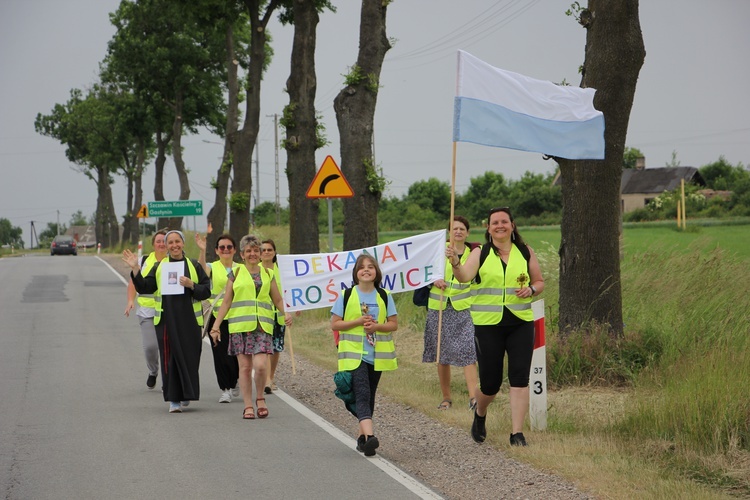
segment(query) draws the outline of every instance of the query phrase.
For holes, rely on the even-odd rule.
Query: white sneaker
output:
[[[230,390],[226,390],[222,392],[222,394],[219,399],[219,403],[230,403],[232,400],[232,395]]]
[[[240,395],[240,389],[238,386],[231,389],[231,395],[234,397],[239,397]]]
[[[182,409],[180,403],[174,402],[170,402],[169,413],[181,413]]]

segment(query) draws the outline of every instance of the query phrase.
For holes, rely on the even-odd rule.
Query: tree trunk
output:
[[[179,200],[188,200],[190,195],[190,190],[189,181],[182,154],[181,140],[183,129],[183,119],[182,115],[183,109],[183,97],[181,91],[177,91],[175,102],[175,113],[172,130],[172,153],[180,188]],[[168,219],[168,227],[171,229],[180,229],[182,226],[183,217],[173,217]]]
[[[317,122],[314,104],[316,92],[315,54],[316,42],[316,28],[320,19],[314,3],[310,1],[295,1],[294,6],[294,36],[291,60],[291,69],[287,84],[290,102],[284,114],[286,129],[287,175],[290,193],[290,253],[317,253],[319,249],[318,200],[308,199],[306,193],[316,173]]]
[[[133,219],[137,213],[137,209],[134,209],[134,205],[133,201],[134,197],[134,172],[127,163],[128,161],[126,157],[126,167],[125,167],[127,187],[126,202],[126,213],[123,220],[123,230],[122,235],[123,241],[127,241],[131,238],[131,234],[133,223]]]
[[[134,182],[134,197],[132,218],[133,224],[131,234],[131,244],[137,244],[140,238],[139,224],[140,220],[137,216],[143,203],[143,198],[142,181],[145,163],[146,147],[143,139],[139,139],[137,145],[138,149],[136,159]]]
[[[586,50],[581,86],[597,89],[594,101],[595,107],[605,114],[605,159],[594,161],[575,161],[560,159],[563,203],[560,252],[559,326],[562,334],[592,325],[604,325],[611,333],[618,336],[623,334],[619,246],[620,218],[620,186],[623,156],[629,118],[639,73],[645,57],[645,52],[638,14],[638,0],[624,0],[620,2],[590,0],[588,9],[581,12],[581,24],[587,29]]]
[[[344,200],[344,251],[376,245],[378,241],[377,218],[378,206],[382,191],[382,185],[374,181],[378,173],[373,157],[373,125],[382,65],[386,53],[391,47],[386,35],[386,17],[387,3],[380,0],[362,0],[360,24],[359,51],[356,67],[351,69],[353,75],[356,70],[361,77],[355,79],[336,96],[334,104],[341,145],[341,167],[354,192],[354,196]]]
[[[155,161],[154,201],[164,201],[163,186],[163,176],[167,150],[171,137],[168,133],[166,138],[161,130],[156,132],[157,153]],[[157,228],[160,229],[168,228],[168,219],[159,218],[157,222]]]
[[[236,139],[233,144],[233,166],[234,176],[232,184],[232,194],[230,198],[230,233],[238,239],[247,234],[250,228],[250,201],[252,197],[252,153],[256,143],[259,128],[260,110],[260,97],[261,83],[265,62],[265,48],[267,40],[266,27],[271,15],[278,5],[278,0],[270,0],[261,18],[261,5],[265,2],[258,0],[245,0],[245,5],[251,24],[250,58],[248,65],[246,91],[246,103],[245,118],[242,129],[236,134]]]
[[[123,226],[122,241],[130,241],[130,243],[136,245],[139,239],[139,219],[137,215],[142,204],[143,195],[142,190],[142,175],[145,162],[145,145],[143,139],[138,139],[136,145],[135,159],[131,158],[127,155],[124,155],[125,167],[127,182],[127,200],[126,202],[127,212],[124,218]]]
[[[217,172],[216,181],[214,206],[208,212],[207,221],[211,224],[212,232],[207,235],[207,243],[206,256],[207,262],[213,262],[217,258],[215,247],[219,237],[225,230],[227,214],[227,199],[229,176],[232,166],[232,141],[235,140],[238,127],[239,101],[238,63],[235,58],[234,39],[231,22],[227,22],[226,35],[226,46],[228,79],[227,83],[228,91],[228,103],[225,130],[225,141],[222,162]]]
[[[103,248],[108,248],[116,246],[119,242],[119,226],[116,215],[113,202],[110,180],[110,174],[107,166],[95,166],[97,174],[97,192],[98,190],[95,229],[98,244],[100,242]]]

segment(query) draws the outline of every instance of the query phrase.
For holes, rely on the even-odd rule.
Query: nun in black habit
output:
[[[200,395],[199,378],[199,366],[202,347],[202,311],[199,302],[210,297],[210,288],[209,279],[201,265],[196,261],[186,258],[184,254],[184,235],[179,231],[172,230],[165,235],[168,255],[145,276],[141,274],[137,256],[126,249],[123,253],[123,259],[132,269],[131,276],[136,290],[141,294],[154,294],[157,304],[157,312],[154,320],[161,361],[164,400],[170,402],[170,413],[178,413],[193,400],[198,400]],[[168,273],[173,276],[162,276],[164,268],[169,268]],[[177,284],[171,278],[180,275]],[[170,264],[182,262],[182,266]],[[174,267],[179,269],[176,273]]]

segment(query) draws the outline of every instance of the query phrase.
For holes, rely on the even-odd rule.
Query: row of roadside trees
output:
[[[490,171],[471,179],[467,190],[456,193],[455,213],[466,216],[474,227],[480,227],[490,209],[499,203],[511,207],[516,218],[523,225],[559,225],[562,218],[562,204],[561,187],[553,184],[557,173],[545,174],[525,173],[519,180],[508,179],[500,173]],[[686,207],[688,218],[718,218],[736,216],[750,216],[750,171],[740,163],[733,165],[722,156],[718,160],[698,168],[707,186],[686,185]],[[435,178],[414,182],[402,197],[389,196],[381,199],[378,214],[379,230],[417,230],[447,227],[450,213],[450,184]],[[623,221],[660,220],[674,218],[680,192],[664,192],[643,208],[624,214]],[[267,202],[257,206],[254,213],[256,225],[274,225],[276,219],[274,203]],[[333,200],[333,220],[335,231],[342,232],[344,225],[343,204],[341,200]],[[709,198],[698,192],[704,189],[730,192],[726,195]],[[319,227],[322,232],[328,226],[327,211],[319,211]],[[287,225],[290,211],[286,208],[281,211],[281,222]],[[633,168],[625,161],[623,168]],[[637,149],[627,148],[638,153]]]
[[[113,175],[126,175],[128,188],[123,237],[136,239],[136,214],[143,201],[140,180],[146,166],[153,158],[155,174],[154,200],[164,200],[161,180],[167,154],[172,154],[180,185],[180,199],[189,199],[188,171],[182,157],[182,136],[205,126],[225,138],[224,154],[214,182],[215,200],[207,218],[214,228],[228,227],[232,234],[243,234],[249,229],[252,153],[259,127],[261,78],[273,52],[267,26],[272,15],[295,28],[287,89],[290,99],[280,122],[285,129],[286,170],[290,196],[290,250],[294,253],[311,253],[319,250],[318,202],[304,197],[315,173],[315,150],[325,144],[314,105],[316,87],[315,68],[315,36],[320,12],[335,9],[328,0],[198,0],[186,3],[167,0],[123,0],[111,19],[117,29],[101,65],[100,81],[86,90],[72,89],[69,102],[57,104],[49,115],[39,114],[34,125],[39,133],[53,137],[67,146],[66,155],[97,185],[96,236],[104,247],[118,244],[119,234],[111,190]],[[577,4],[572,16],[587,34],[579,86],[597,89],[593,104],[606,117],[604,160],[573,160],[553,157],[560,167],[562,186],[560,294],[562,331],[592,322],[604,324],[616,335],[622,334],[622,304],[619,280],[619,187],[628,120],[645,54],[636,0],[609,2],[589,0],[587,8]],[[383,60],[391,45],[385,29],[388,0],[362,0],[357,58],[333,102],[339,134],[341,167],[357,196],[343,202],[344,224],[344,249],[363,248],[377,243],[379,207],[386,185],[373,158],[373,124]],[[591,227],[597,226],[596,241],[585,241]],[[163,221],[171,227],[180,227],[180,219]],[[216,234],[209,237],[208,248],[212,249]],[[481,201],[471,193],[472,204]]]

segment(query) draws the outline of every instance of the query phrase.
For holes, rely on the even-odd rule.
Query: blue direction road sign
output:
[[[162,217],[194,216],[203,214],[202,200],[177,200],[175,201],[158,201],[148,202],[148,216],[157,218]]]

